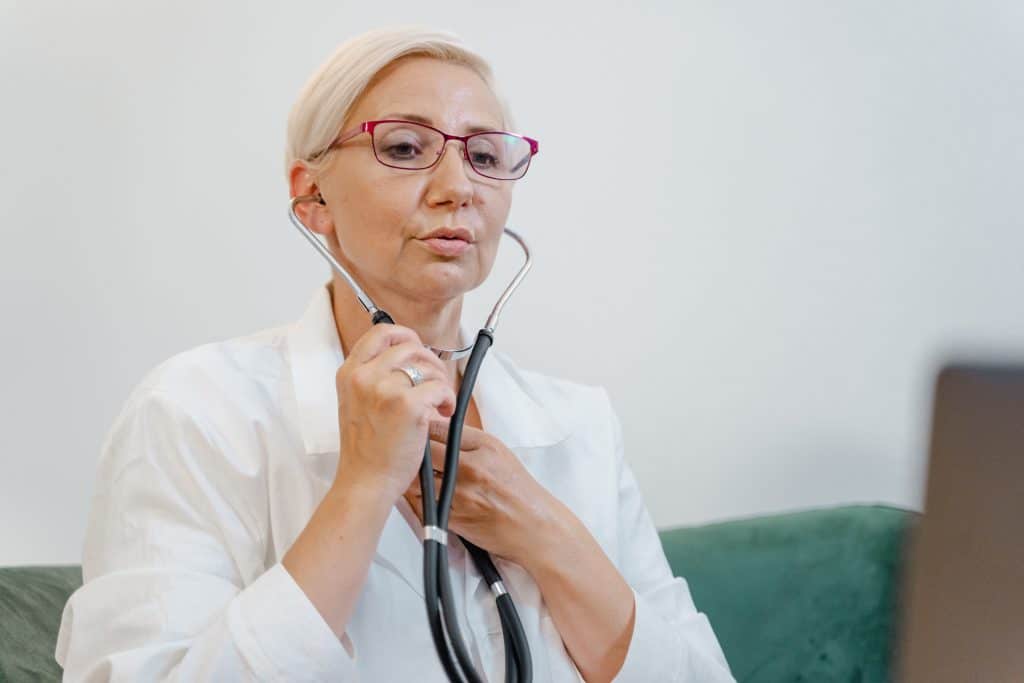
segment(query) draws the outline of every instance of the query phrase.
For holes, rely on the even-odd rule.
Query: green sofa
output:
[[[897,596],[904,538],[919,514],[892,507],[858,505],[767,516],[661,531],[662,541],[674,572],[687,578],[696,606],[708,615],[737,680],[743,683],[805,682],[810,683],[868,683],[889,680],[891,645],[896,628]],[[59,680],[61,671],[52,657],[63,604],[82,580],[79,566],[0,567],[0,682]]]

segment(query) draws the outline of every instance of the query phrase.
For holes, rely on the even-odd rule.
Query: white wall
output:
[[[6,2],[0,6],[0,215],[3,227],[0,360],[0,564],[77,562],[100,443],[127,393],[149,367],[184,348],[294,320],[327,269],[287,222],[281,157],[286,112],[306,76],[345,38],[381,24],[421,22],[456,31],[492,60],[522,126],[543,145],[528,178],[518,186],[510,224],[526,232],[536,252],[536,267],[503,317],[498,344],[527,366],[609,388],[625,424],[627,448],[658,525],[692,523],[845,502],[881,502],[919,508],[932,374],[939,360],[955,352],[1020,356],[1024,333],[1019,297],[1024,286],[1022,212],[1024,13],[1019,2],[805,2],[521,3],[513,10],[458,3],[312,1],[303,3],[115,2]],[[472,299],[467,311],[482,323],[498,283]],[[493,275],[503,281],[515,263],[508,258]]]

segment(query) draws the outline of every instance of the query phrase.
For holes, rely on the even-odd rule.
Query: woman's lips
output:
[[[446,256],[457,256],[462,254],[468,250],[472,245],[471,243],[461,239],[451,238],[433,238],[429,239],[418,240],[432,251],[438,254]]]

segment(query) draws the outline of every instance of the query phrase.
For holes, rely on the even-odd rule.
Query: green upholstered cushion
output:
[[[60,681],[61,670],[54,658],[56,638],[64,605],[70,595],[82,582],[80,566],[46,566],[42,567],[16,567],[0,568],[0,681]]]
[[[687,579],[697,609],[707,614],[736,679],[741,683],[828,682],[869,683],[889,680],[891,646],[896,629],[897,599],[904,536],[919,514],[886,506],[848,506],[722,522],[699,527],[662,530],[661,538],[674,573]]]
[[[708,615],[738,682],[745,683],[833,682],[868,683],[888,680],[889,646],[894,627],[895,591],[904,532],[916,513],[879,506],[848,506],[666,530],[660,534],[673,572],[687,579],[697,607]],[[59,680],[60,670],[53,657],[58,627],[64,603],[81,581],[80,567],[74,566],[0,568],[0,682]]]

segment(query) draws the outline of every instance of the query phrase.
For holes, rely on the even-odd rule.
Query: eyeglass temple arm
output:
[[[308,160],[314,160],[319,157],[334,149],[348,140],[366,131],[369,128],[365,122],[358,126],[340,134],[325,148],[311,156]]]

